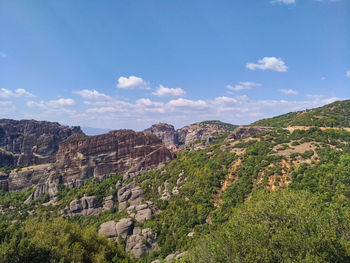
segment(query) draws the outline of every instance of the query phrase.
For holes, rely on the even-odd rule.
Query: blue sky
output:
[[[211,0],[176,0],[114,0],[87,1],[79,0],[35,0],[0,0],[0,118],[49,120],[71,125],[77,125],[111,129],[128,128],[140,130],[159,122],[167,122],[179,127],[198,121],[216,119],[236,124],[246,124],[259,119],[297,110],[319,106],[336,100],[349,98],[350,78],[350,0]]]

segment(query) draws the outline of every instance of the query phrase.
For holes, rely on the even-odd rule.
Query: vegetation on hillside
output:
[[[117,195],[116,182],[122,180],[122,175],[113,175],[102,181],[89,180],[82,186],[72,189],[62,187],[55,206],[43,206],[46,197],[26,205],[22,202],[34,191],[30,188],[24,192],[12,193],[0,192],[0,207],[5,211],[0,218],[0,262],[150,262],[156,259],[164,259],[169,253],[188,251],[185,262],[345,262],[350,260],[350,133],[343,130],[330,129],[324,130],[315,127],[307,130],[296,130],[292,133],[284,129],[272,129],[238,141],[227,141],[223,138],[217,139],[213,145],[201,150],[179,152],[176,159],[161,169],[145,173],[136,178],[136,183],[143,188],[146,200],[152,201],[161,211],[143,224],[135,223],[143,228],[149,227],[157,234],[159,249],[148,254],[137,260],[124,251],[125,242],[116,243],[96,234],[101,223],[111,220],[117,220],[127,216],[126,211],[118,212],[118,204],[112,209],[96,216],[60,217],[60,210],[76,198],[93,195],[100,200],[109,195]],[[168,200],[161,199],[167,183]]]
[[[256,125],[273,127],[294,126],[305,126],[328,127],[350,127],[350,100],[345,100],[343,101],[338,101],[315,109],[289,113],[271,118],[263,119],[253,123],[252,125]]]

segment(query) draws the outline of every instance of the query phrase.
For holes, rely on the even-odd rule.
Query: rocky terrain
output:
[[[175,130],[174,126],[169,124],[163,123],[156,124],[143,131],[154,134],[160,138],[168,148],[172,149],[181,148],[192,145],[198,142],[206,144],[210,143],[210,141],[218,137],[224,133],[234,130],[236,126],[226,123],[219,121],[205,121],[203,122],[195,123],[184,127],[180,129]]]
[[[76,135],[72,136],[60,144],[56,157],[56,162],[54,166],[53,178],[70,187],[79,186],[86,179],[92,177],[99,179],[103,179],[107,175],[118,173],[131,177],[148,170],[159,168],[174,158],[173,154],[167,149],[159,138],[154,135],[130,130],[117,130],[106,134],[88,137],[83,135]]]
[[[21,120],[19,121],[7,119],[0,119],[0,166],[24,166],[55,162],[56,153],[61,142],[73,134],[83,134],[79,127],[73,127],[63,126],[57,123],[44,121],[26,120]]]
[[[270,127],[251,125],[230,128],[221,123],[202,122],[175,131],[171,125],[159,124],[144,132],[121,130],[91,137],[80,134],[74,134],[60,143],[55,162],[13,169],[2,169],[0,177],[0,211],[0,240],[4,236],[12,241],[0,244],[0,252],[7,253],[9,245],[21,250],[22,239],[29,242],[37,238],[34,247],[43,240],[38,250],[55,248],[67,257],[73,253],[73,248],[78,243],[82,250],[90,252],[97,244],[96,253],[108,258],[107,262],[209,262],[229,262],[233,254],[237,262],[255,262],[263,250],[267,262],[289,262],[296,258],[304,258],[305,253],[312,253],[310,262],[348,262],[350,251],[347,246],[350,241],[349,207],[350,141],[350,127],[324,127],[304,126]],[[185,149],[173,153],[169,146],[175,141]],[[64,244],[64,249],[58,248],[56,244]],[[275,253],[270,254],[270,246]],[[324,242],[324,246],[315,246]],[[192,145],[202,145],[197,148]]]

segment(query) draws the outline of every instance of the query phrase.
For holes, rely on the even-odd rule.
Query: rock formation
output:
[[[226,132],[234,130],[235,126],[230,124],[224,123],[220,121],[203,121],[205,122],[195,123],[191,125],[187,126],[177,130],[179,144],[189,145],[194,143],[199,139],[204,142],[208,142]]]
[[[155,135],[162,140],[166,147],[171,148],[178,144],[177,132],[175,131],[174,126],[169,124],[163,123],[161,123],[153,125],[149,128],[143,131]]]
[[[271,128],[259,126],[241,126],[237,128],[234,131],[229,134],[226,140],[235,140],[244,138],[249,137],[261,132],[266,131],[271,129]]]
[[[63,126],[55,122],[28,120],[19,120],[21,121],[6,119],[0,119],[0,149],[0,166],[7,166],[11,165],[18,166],[24,166],[55,162],[55,158],[59,143],[74,133],[83,134],[79,127],[73,127]]]
[[[102,207],[95,196],[85,196],[79,199],[75,199],[70,202],[69,207],[65,208],[66,209],[61,210],[61,215],[64,216],[85,215],[83,216],[97,215],[103,212],[110,210],[115,204],[114,198],[112,195],[104,198]]]
[[[117,173],[138,173],[157,168],[162,166],[174,158],[173,154],[165,147],[161,140],[154,135],[128,130],[118,130],[101,135],[89,137],[77,134],[73,135],[60,144],[56,157],[56,162],[54,165],[55,172],[53,178],[57,179],[69,187],[74,187],[78,185],[87,178],[94,177],[98,179],[102,179],[110,174]]]
[[[144,131],[148,133],[154,134],[160,138],[169,149],[173,149],[177,146],[182,145],[188,146],[199,140],[206,142],[208,142],[226,132],[232,131],[236,126],[226,123],[219,121],[205,121],[203,122],[195,123],[177,130],[175,130],[173,125],[162,123],[156,124],[145,130]]]
[[[138,205],[142,202],[143,198],[143,191],[141,187],[137,186],[136,185],[135,180],[127,185],[118,190],[117,197],[118,195],[119,211],[125,210],[124,209],[129,205],[133,206]]]
[[[125,250],[128,252],[129,250],[135,257],[136,258],[140,258],[142,255],[154,250],[158,250],[158,245],[156,241],[157,239],[157,235],[152,232],[152,229],[148,228],[142,229],[138,227],[134,227],[133,234],[129,237],[127,241]]]

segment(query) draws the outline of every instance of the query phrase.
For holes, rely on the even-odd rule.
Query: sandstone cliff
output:
[[[143,131],[155,135],[162,140],[166,147],[170,148],[178,144],[178,135],[173,125],[168,124],[164,123],[158,123],[160,124],[155,124],[153,125],[149,128]]]
[[[236,126],[226,123],[219,121],[205,121],[203,122],[195,123],[184,127],[180,129],[175,130],[173,125],[162,123],[156,124],[145,130],[144,131],[148,133],[154,134],[160,138],[169,149],[173,149],[178,146],[187,146],[192,144],[199,140],[206,143],[215,138],[216,138],[226,132],[230,132],[234,130]]]
[[[6,119],[0,119],[0,166],[24,166],[55,162],[55,158],[59,143],[73,134],[76,133],[83,134],[79,127],[73,127],[63,126],[55,122],[28,120],[19,120],[21,121]]]
[[[167,149],[159,138],[154,135],[130,130],[117,130],[106,134],[88,137],[80,134],[75,134],[60,144],[53,170],[54,176],[60,182],[70,187],[80,185],[86,178],[93,177],[101,179],[110,174],[117,173],[123,174],[128,173],[135,174],[160,167],[174,158],[173,154]]]

